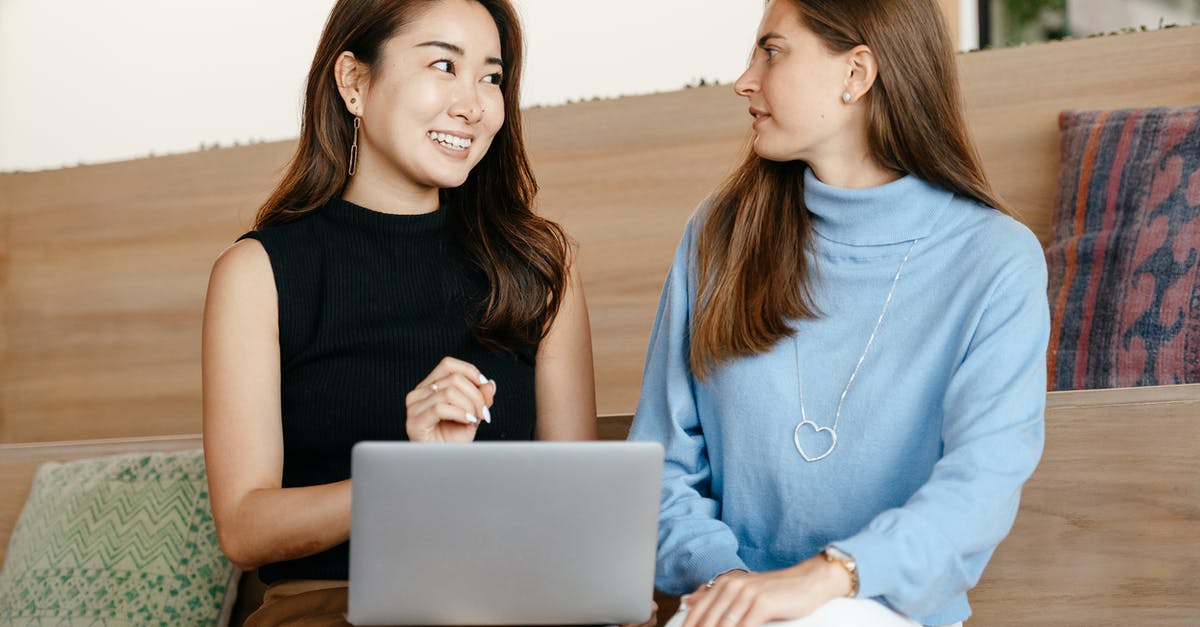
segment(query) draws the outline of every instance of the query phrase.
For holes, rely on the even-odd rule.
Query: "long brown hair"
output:
[[[470,0],[483,6],[497,25],[505,68],[501,86],[506,119],[487,152],[460,187],[440,190],[441,203],[448,210],[451,235],[465,252],[469,265],[487,277],[488,287],[473,324],[476,336],[489,347],[508,351],[540,343],[557,312],[565,290],[568,258],[568,239],[560,226],[533,213],[537,185],[525,150],[519,101],[524,45],[518,16],[508,0]],[[299,141],[295,153],[279,185],[257,213],[255,228],[287,223],[312,212],[342,193],[347,183],[353,120],[337,89],[334,74],[337,57],[348,50],[374,73],[385,43],[439,0],[338,0],[324,27],[308,76]]]
[[[803,162],[772,162],[758,156],[748,146],[744,160],[715,193],[699,234],[697,312],[692,333],[690,363],[695,376],[703,378],[715,364],[734,357],[761,353],[793,332],[787,320],[818,316],[812,297],[812,272],[806,256],[812,241],[810,220],[804,203]],[[1000,210],[1007,211],[992,190],[967,131],[959,88],[953,48],[941,11],[934,0],[774,0],[793,3],[805,25],[834,53],[844,53],[862,44],[871,48],[878,63],[878,76],[868,95],[868,147],[874,159],[885,169],[901,174],[912,174],[935,185]]]

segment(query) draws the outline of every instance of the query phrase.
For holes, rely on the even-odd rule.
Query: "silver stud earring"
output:
[[[841,94],[841,98],[844,104],[848,104],[851,102],[852,96],[849,91],[845,91]]]

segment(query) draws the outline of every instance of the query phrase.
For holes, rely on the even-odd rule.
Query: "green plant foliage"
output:
[[[1004,39],[1010,45],[1034,41],[1060,39],[1067,36],[1066,27],[1067,0],[1003,0],[1001,4],[1003,9]]]

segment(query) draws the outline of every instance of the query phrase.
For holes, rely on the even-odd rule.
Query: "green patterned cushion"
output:
[[[220,552],[211,514],[202,451],[196,450],[176,453],[134,454],[41,465],[36,474],[29,498],[14,529],[0,579],[0,626],[48,625],[215,625],[226,622],[236,594],[238,572]]]

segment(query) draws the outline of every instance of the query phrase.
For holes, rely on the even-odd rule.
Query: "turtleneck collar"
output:
[[[821,236],[829,240],[856,246],[884,245],[919,239],[929,235],[942,212],[949,204],[953,196],[951,192],[938,188],[912,175],[907,175],[895,181],[871,188],[853,189],[834,187],[818,180],[811,168],[806,168],[804,176],[804,194],[807,207],[813,218],[813,228]]]
[[[335,221],[351,224],[369,229],[388,232],[417,234],[438,232],[446,223],[448,212],[444,206],[432,212],[423,214],[392,214],[375,211],[350,202],[342,198],[333,198],[324,206],[323,214]]]

